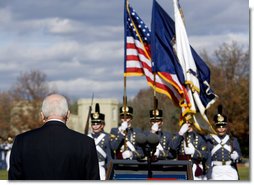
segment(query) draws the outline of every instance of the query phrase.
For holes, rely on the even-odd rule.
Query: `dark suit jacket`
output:
[[[15,139],[11,153],[10,162],[10,169],[8,175],[9,180],[62,180],[66,179],[71,180],[100,180],[97,155],[94,140],[82,134],[67,128],[67,127],[64,123],[57,121],[49,121],[40,128],[26,132],[17,136]]]

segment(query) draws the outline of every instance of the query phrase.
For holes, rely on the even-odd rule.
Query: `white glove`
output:
[[[123,152],[122,155],[123,159],[132,159],[133,155],[133,153],[131,151],[127,150]]]
[[[151,128],[152,133],[154,133],[158,131],[159,129],[159,125],[156,123],[154,123]]]
[[[154,154],[158,159],[159,156],[160,150],[157,148]]]
[[[120,127],[119,126],[119,131],[122,133],[126,130],[128,126],[128,122],[124,121],[124,123],[123,121]],[[124,135],[125,135],[125,134],[124,133]]]
[[[237,152],[235,151],[233,151],[230,156],[233,161],[237,160],[239,156]]]
[[[193,155],[195,153],[195,149],[192,143],[188,143],[188,147],[187,148],[185,141],[184,143],[184,150],[185,154],[189,155]]]
[[[182,125],[179,132],[179,135],[183,136],[188,130],[190,125],[190,124],[185,123],[185,124]]]

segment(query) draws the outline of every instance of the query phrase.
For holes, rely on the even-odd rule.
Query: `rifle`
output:
[[[94,93],[92,94],[91,105],[90,104],[87,117],[86,126],[85,124],[84,134],[87,135],[88,134],[89,126],[89,121],[92,109],[93,101],[94,97]]]

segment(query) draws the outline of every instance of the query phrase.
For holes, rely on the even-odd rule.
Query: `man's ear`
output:
[[[46,121],[44,114],[41,112],[40,113],[41,119],[43,122],[44,124]]]
[[[68,110],[67,113],[66,117],[66,121],[69,119],[70,115],[70,110]]]

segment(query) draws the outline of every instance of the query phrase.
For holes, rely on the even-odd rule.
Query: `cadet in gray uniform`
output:
[[[101,180],[105,180],[106,178],[106,171],[112,158],[112,151],[110,141],[110,136],[108,133],[104,132],[105,120],[105,115],[100,113],[100,108],[98,103],[96,103],[95,110],[95,112],[91,114],[91,125],[92,131],[88,136],[94,139],[96,147],[99,165],[100,177]]]
[[[217,135],[213,134],[210,134],[207,138],[209,146],[210,154],[210,156],[208,162],[210,167],[208,173],[208,179],[215,180],[238,180],[239,176],[237,170],[237,164],[239,161],[241,157],[241,152],[239,144],[237,138],[236,138],[232,136],[228,133],[228,129],[227,116],[223,115],[222,112],[222,107],[220,104],[218,107],[218,114],[215,115],[214,118],[215,127],[218,134]]]
[[[194,128],[192,121],[191,115],[187,115],[185,123],[183,124],[182,125],[178,133],[173,137],[172,142],[172,148],[177,152],[177,156],[178,160],[191,160],[193,165],[192,167],[193,175],[193,179],[196,180],[206,180],[206,171],[207,167],[205,165],[207,158],[208,160],[209,153],[207,148],[207,144],[204,136],[195,131]]]
[[[162,160],[169,159],[173,159],[174,157],[173,153],[171,153],[171,145],[172,137],[171,133],[166,131],[162,131],[163,121],[163,111],[158,109],[154,110],[150,110],[150,121],[151,127],[150,131],[149,131],[144,134],[148,135],[151,133],[152,133],[156,134],[159,138],[159,143],[156,148],[154,155],[156,158],[157,159]]]
[[[6,157],[6,163],[7,167],[6,170],[9,171],[10,165],[10,159],[11,151],[13,143],[13,138],[12,137],[8,137],[7,141],[6,150],[7,150]]]
[[[4,140],[0,135],[0,170],[6,169],[6,156],[5,158],[6,154],[6,145],[7,145],[4,141]]]
[[[117,159],[136,159],[143,158],[143,153],[142,148],[137,145],[136,140],[136,134],[141,133],[141,129],[132,127],[133,109],[132,107],[128,106],[124,107],[126,108],[122,107],[120,109],[120,120],[121,122],[118,128],[112,128],[110,133],[111,135],[111,145],[115,155],[116,160]],[[125,114],[126,118],[123,118]]]

